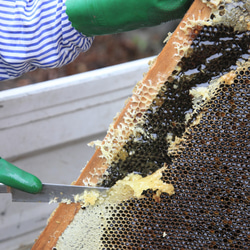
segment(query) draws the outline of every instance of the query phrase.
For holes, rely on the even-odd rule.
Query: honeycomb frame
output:
[[[216,133],[223,135],[223,139],[230,138],[231,134],[226,135],[222,133],[223,127],[229,124],[232,131],[237,132],[237,128],[241,127],[241,134],[225,141],[224,148],[230,151],[228,144],[234,146],[234,150],[241,148],[247,155],[247,150],[238,140],[249,140],[247,129],[249,116],[246,112],[249,107],[248,93],[242,93],[236,96],[232,94],[241,84],[249,85],[249,60],[235,62],[236,68],[227,71],[213,79],[211,85],[197,89],[189,89],[193,110],[185,114],[182,124],[172,120],[173,130],[165,136],[168,149],[165,154],[169,156],[171,160],[158,167],[162,170],[159,178],[163,182],[174,186],[174,192],[180,196],[173,195],[163,190],[159,187],[155,190],[146,186],[141,196],[135,198],[135,192],[128,191],[129,195],[115,202],[103,201],[92,207],[80,208],[80,204],[61,204],[52,217],[48,225],[33,248],[38,249],[50,249],[56,245],[55,249],[93,249],[94,245],[88,248],[85,241],[81,238],[81,245],[64,245],[65,242],[80,241],[73,237],[81,231],[85,239],[89,240],[101,249],[109,250],[114,249],[193,249],[198,243],[194,240],[197,235],[206,235],[207,239],[200,237],[200,241],[206,241],[206,245],[202,244],[197,246],[212,249],[238,248],[235,240],[244,231],[236,232],[234,238],[228,238],[228,233],[232,234],[233,228],[239,226],[233,218],[225,218],[215,210],[209,212],[209,199],[213,198],[218,207],[222,206],[224,211],[237,209],[228,206],[233,202],[247,204],[247,192],[243,192],[247,184],[247,158],[241,154],[239,160],[243,162],[241,174],[233,190],[226,188],[228,183],[234,183],[229,172],[236,171],[237,163],[228,162],[228,155],[221,149],[221,154],[207,155],[207,165],[199,170],[201,178],[192,178],[203,192],[198,198],[190,183],[184,187],[185,181],[192,172],[190,161],[195,161],[194,165],[196,169],[199,164],[199,158],[209,149],[215,151],[216,142],[221,142]],[[194,51],[191,46],[200,32],[204,32],[204,26],[210,28],[211,8],[213,9],[213,23],[219,23],[223,15],[219,12],[224,10],[220,1],[207,1],[203,4],[196,0],[183,20],[169,40],[163,51],[152,65],[147,75],[135,88],[133,95],[122,112],[115,119],[102,143],[97,144],[97,151],[83,171],[76,184],[104,184],[104,174],[112,162],[124,161],[130,154],[123,148],[131,136],[139,140],[143,137],[152,137],[153,133],[149,133],[141,126],[145,121],[145,113],[155,104],[160,107],[163,103],[162,97],[159,93],[164,92],[170,87],[163,84],[171,82],[173,90],[181,86],[178,76],[184,65],[178,65],[181,59],[187,58],[187,63]],[[167,207],[161,204],[166,204],[172,208],[169,227],[161,227],[162,220],[167,220],[163,216]],[[197,212],[196,229],[192,224],[190,217],[192,207]],[[211,100],[218,110],[208,117]],[[217,218],[216,222],[210,223],[209,228],[204,229],[205,221]],[[237,106],[232,101],[237,102],[244,102],[243,110],[237,110]],[[170,66],[163,62],[166,56],[173,59]],[[85,231],[89,231],[89,225],[97,228],[86,237]],[[211,176],[222,183],[223,188],[213,183]],[[247,232],[242,246],[246,248],[248,243]],[[206,131],[201,125],[208,124],[212,131]],[[214,145],[206,138],[213,133]],[[78,228],[79,222],[85,215],[89,215]],[[147,236],[149,244],[139,239]],[[248,23],[249,14],[245,16],[243,22]],[[214,170],[209,172],[209,165],[216,166]],[[131,218],[121,223],[121,218],[126,217]],[[176,129],[178,126],[182,129],[180,134]],[[95,238],[100,239],[102,243],[96,243]],[[93,221],[102,221],[94,226]],[[222,124],[212,123],[220,120]],[[207,202],[205,206],[201,205],[203,201]],[[153,171],[145,174],[152,175]],[[143,207],[146,202],[147,210]],[[235,28],[237,32],[241,26]],[[111,186],[115,183],[107,183]],[[68,215],[64,216],[68,209]],[[219,107],[225,105],[224,109]]]

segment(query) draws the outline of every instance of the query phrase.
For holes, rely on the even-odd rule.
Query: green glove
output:
[[[0,183],[2,183],[6,185],[26,192],[31,193],[36,193],[40,192],[42,188],[42,184],[40,180],[35,176],[18,168],[5,160],[1,158],[0,159]]]
[[[84,35],[89,36],[109,34],[122,32],[137,29],[143,27],[147,27],[154,26],[167,21],[175,19],[182,18],[185,13],[193,1],[194,0],[66,0],[66,12],[74,28],[83,33]]]

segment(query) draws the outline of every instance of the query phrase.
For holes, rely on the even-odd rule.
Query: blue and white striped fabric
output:
[[[65,4],[65,0],[0,0],[0,80],[4,80],[21,76],[24,73],[34,70],[39,67],[42,68],[50,68],[59,67],[71,62],[78,56],[80,52],[88,50],[93,42],[93,37],[87,37],[80,33],[72,27],[65,12],[66,8]]]

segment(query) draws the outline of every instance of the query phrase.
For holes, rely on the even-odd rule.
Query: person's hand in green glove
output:
[[[80,32],[87,36],[91,36],[118,33],[145,27],[153,26],[175,19],[182,18],[192,2],[192,0],[66,0],[66,12],[73,26]]]
[[[0,81],[12,78],[16,78],[29,71],[33,71],[37,68],[51,68],[60,67],[73,61],[80,53],[88,50],[93,42],[93,36],[116,33],[157,25],[163,22],[183,17],[193,0],[65,0],[17,0],[15,1],[1,1],[1,10],[4,15],[0,15],[0,41],[3,46],[0,46]],[[32,12],[32,18],[30,18],[30,12]]]
[[[24,171],[10,163],[5,160],[1,158],[0,159],[0,183],[2,183],[6,185],[26,192],[31,193],[37,193],[41,191],[42,189],[42,184],[40,180],[35,176],[25,171]]]

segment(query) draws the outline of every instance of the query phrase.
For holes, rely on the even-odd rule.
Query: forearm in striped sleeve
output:
[[[93,37],[87,37],[73,28],[65,12],[66,8],[65,4],[63,0],[0,0],[0,80],[4,80],[18,77],[27,72],[40,68],[47,68],[60,67],[72,61],[78,56],[80,52],[88,50],[93,42]]]

